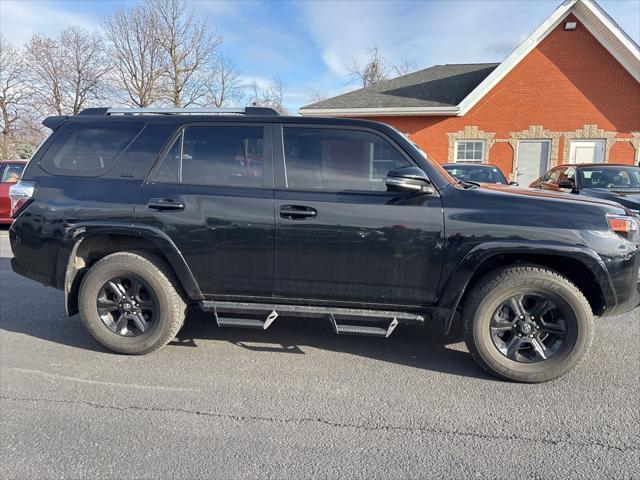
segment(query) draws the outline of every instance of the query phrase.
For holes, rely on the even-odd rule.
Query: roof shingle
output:
[[[302,109],[361,108],[388,107],[439,107],[456,106],[500,64],[487,62],[486,64],[456,64],[438,65],[344,94],[324,100],[302,107]]]

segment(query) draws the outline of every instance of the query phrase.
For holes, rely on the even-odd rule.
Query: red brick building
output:
[[[500,64],[458,65],[440,65],[303,107],[299,114],[306,116],[334,116],[366,118],[388,123],[407,135],[433,159],[441,163],[460,161],[477,161],[495,164],[524,186],[550,167],[559,163],[584,162],[610,162],[638,164],[640,156],[640,48],[594,0],[567,0]]]

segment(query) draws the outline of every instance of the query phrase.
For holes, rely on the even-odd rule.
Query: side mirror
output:
[[[513,186],[519,186],[519,182],[514,181],[510,181],[508,184],[508,185]]]
[[[426,194],[433,194],[435,190],[432,184],[424,172],[420,168],[414,167],[404,167],[389,171],[386,178],[385,183],[389,191],[401,191]]]
[[[558,187],[561,189],[568,189],[574,192],[575,188],[574,182],[564,180],[566,181],[561,181],[558,183]]]

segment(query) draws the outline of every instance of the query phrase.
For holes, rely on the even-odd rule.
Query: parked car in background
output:
[[[640,167],[620,164],[568,164],[558,166],[550,170],[530,185],[530,187],[553,191],[561,191],[574,194],[614,201],[631,210],[635,215],[640,215]]]
[[[456,179],[463,181],[469,181],[481,183],[486,183],[517,186],[518,182],[509,182],[499,168],[490,164],[466,163],[451,163],[442,165],[447,172]]]
[[[9,224],[12,222],[11,213],[11,202],[9,196],[9,189],[11,185],[17,183],[20,179],[27,160],[0,160],[0,224]]]

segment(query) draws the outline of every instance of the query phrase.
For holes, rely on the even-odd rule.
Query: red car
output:
[[[0,224],[12,224],[11,211],[11,204],[9,196],[9,189],[11,185],[15,183],[21,178],[22,172],[28,160],[0,160]]]

